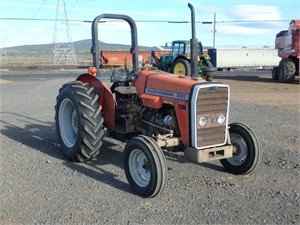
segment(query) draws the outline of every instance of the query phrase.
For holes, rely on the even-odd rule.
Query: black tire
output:
[[[236,152],[234,153],[232,158],[229,158],[220,160],[225,169],[234,174],[247,174],[254,170],[259,162],[261,153],[260,150],[260,146],[257,138],[254,132],[250,128],[243,124],[239,123],[230,124],[230,128],[229,130],[231,142],[234,146]]]
[[[185,59],[180,59],[182,58],[178,59],[173,63],[172,69],[172,73],[176,75],[182,75],[189,76],[190,78],[191,74],[191,67],[189,61]]]
[[[100,106],[98,102],[98,95],[93,92],[94,88],[89,85],[89,84],[78,81],[74,81],[64,85],[60,90],[56,100],[55,113],[56,133],[57,131],[58,141],[61,147],[62,153],[70,160],[78,162],[82,162],[93,159],[97,155],[102,144],[102,137],[104,133],[103,126],[104,119],[103,119]]]
[[[213,65],[210,60],[204,58],[203,61],[202,69],[204,78],[208,81],[212,81],[213,75],[217,70],[217,68],[213,66]]]
[[[210,67],[214,67],[210,60],[206,59],[203,59],[203,66]]]
[[[279,66],[278,80],[283,83],[291,83],[295,80],[296,66],[293,60],[292,60],[288,58],[284,58],[282,59],[281,60]]]
[[[273,67],[272,72],[272,79],[277,81],[278,80],[279,68],[280,67]]]
[[[154,140],[146,136],[140,135],[129,140],[125,147],[123,155],[123,163],[126,176],[127,180],[134,192],[143,197],[154,197],[162,191],[165,186],[167,178],[167,170],[165,158],[163,153],[161,149]]]

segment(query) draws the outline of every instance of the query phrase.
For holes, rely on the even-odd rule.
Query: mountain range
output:
[[[48,51],[53,49],[54,45],[52,42],[51,44],[47,44],[29,45],[25,45],[19,46],[9,47],[5,48],[8,50],[19,51]],[[99,41],[101,51],[102,50],[125,50],[130,49],[131,45],[115,44],[106,43]],[[88,50],[89,51],[92,45],[92,40],[90,39],[84,39],[86,40],[82,40],[73,42],[74,43],[74,47],[76,51]],[[160,48],[156,47],[139,46],[139,50],[157,50]]]

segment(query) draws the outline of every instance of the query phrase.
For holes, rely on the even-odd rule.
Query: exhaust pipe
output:
[[[188,7],[190,8],[191,12],[191,22],[192,34],[192,38],[190,39],[191,51],[191,76],[194,77],[198,77],[198,51],[197,53],[198,45],[198,41],[196,38],[195,20],[195,12],[194,8],[192,4],[188,3]]]

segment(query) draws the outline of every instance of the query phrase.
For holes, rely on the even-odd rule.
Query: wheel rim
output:
[[[174,68],[174,74],[179,75],[186,75],[186,70],[184,64],[181,63],[177,63]]]
[[[78,130],[78,124],[76,111],[73,104],[70,99],[64,99],[61,103],[59,110],[59,122],[60,134],[63,141],[66,146],[70,148],[70,147],[74,146],[74,145],[76,141]]]
[[[248,151],[248,147],[243,137],[237,134],[233,133],[234,134],[230,134],[231,138],[231,143],[232,143],[234,147],[234,151],[233,156],[232,158],[228,158],[227,161],[232,165],[237,166],[242,165],[245,161],[247,157]]]
[[[137,185],[141,187],[146,187],[149,183],[151,178],[150,165],[150,164],[146,156],[142,151],[138,149],[134,149],[130,154],[129,159],[129,168],[132,178]]]

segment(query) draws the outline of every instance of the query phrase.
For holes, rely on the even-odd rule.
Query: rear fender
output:
[[[95,93],[97,93],[99,97],[98,101],[102,108],[102,112],[104,113],[104,125],[108,128],[113,130],[114,128],[115,114],[115,102],[114,98],[110,89],[105,83],[105,82],[98,78],[89,74],[82,74],[75,80],[81,81],[84,83],[89,83],[94,89]]]

